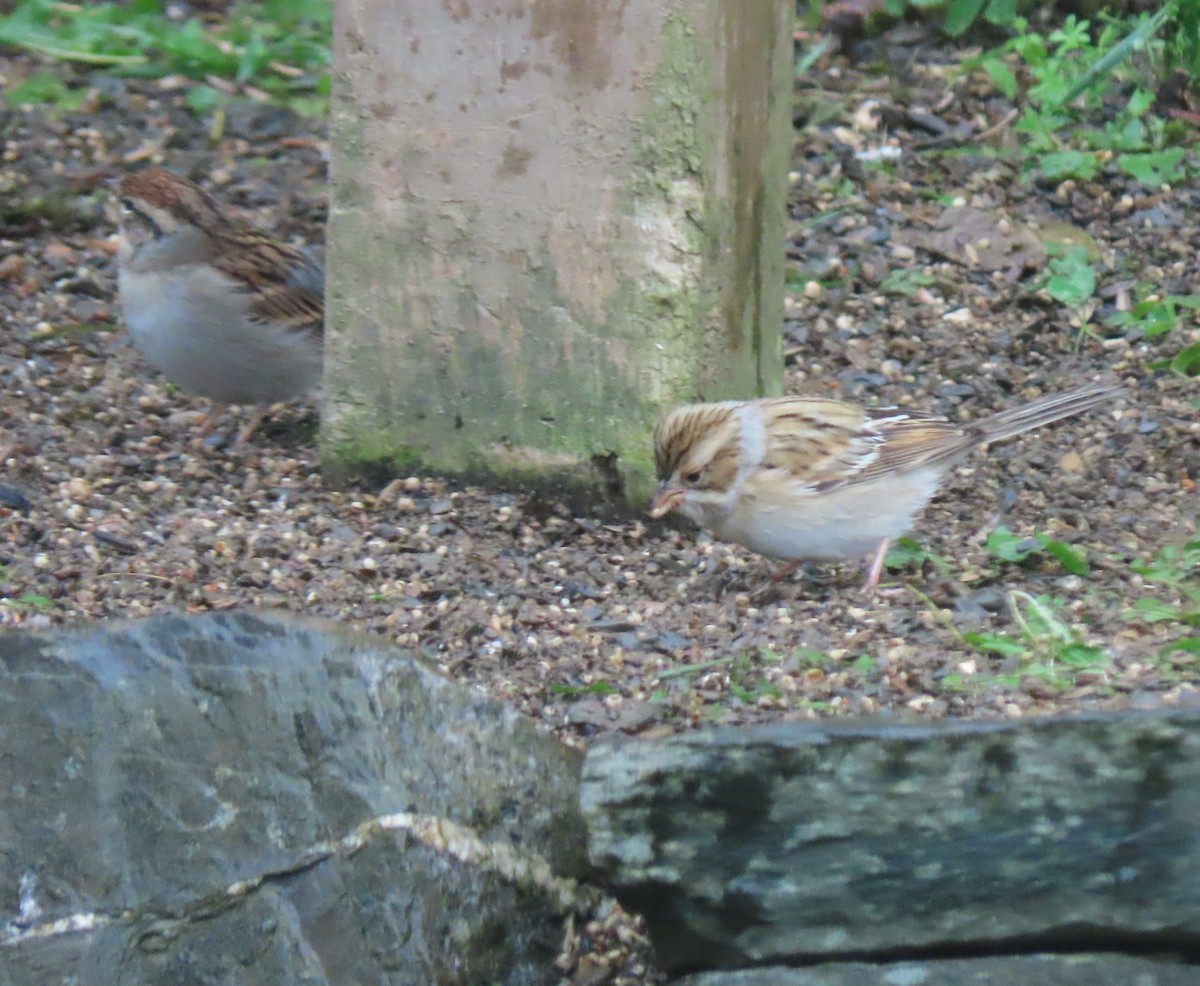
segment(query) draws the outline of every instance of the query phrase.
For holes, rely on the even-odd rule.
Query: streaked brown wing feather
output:
[[[877,458],[882,439],[877,433],[864,429],[865,420],[862,409],[852,404],[832,400],[786,397],[763,401],[762,406],[767,438],[763,463],[764,467],[781,471],[817,491],[844,484],[865,469]]]
[[[886,474],[901,473],[924,466],[941,464],[962,454],[975,443],[960,428],[944,418],[887,409],[870,413],[874,416],[873,425],[883,437],[879,457],[866,467],[856,481],[867,482]]]
[[[251,317],[266,322],[280,323],[321,335],[324,322],[324,288],[323,269],[319,261],[309,252],[278,241],[254,231],[248,241],[244,230],[237,250],[221,251],[215,263],[223,272],[244,285],[255,297],[250,310]]]
[[[854,404],[832,400],[791,397],[763,401],[768,436],[764,467],[784,471],[817,493],[873,480],[953,457],[971,444],[954,425],[942,419],[889,409],[865,410]]]

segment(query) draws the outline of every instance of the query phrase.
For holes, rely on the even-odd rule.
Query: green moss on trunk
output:
[[[598,495],[642,508],[653,486],[651,428],[661,409],[681,401],[778,391],[782,305],[783,165],[771,175],[764,149],[788,137],[771,133],[761,111],[736,124],[751,155],[729,151],[729,107],[765,105],[771,76],[765,66],[734,79],[727,68],[734,36],[714,30],[726,5],[732,18],[762,22],[750,36],[761,49],[744,63],[787,61],[786,18],[776,12],[739,13],[732,4],[678,0],[665,15],[651,0],[629,0],[640,10],[582,33],[574,20],[499,27],[483,17],[454,19],[438,7],[404,22],[411,35],[450,37],[482,60],[464,80],[446,76],[420,51],[399,54],[373,40],[395,35],[394,11],[377,0],[348,0],[337,16],[335,64],[341,84],[335,102],[329,245],[327,396],[322,439],[324,466],[333,476],[425,470],[500,483]],[[777,284],[763,281],[764,256],[779,253]],[[748,88],[743,99],[727,98],[718,79]],[[497,52],[528,51],[527,63],[504,61]],[[601,121],[604,128],[581,135],[581,121]],[[745,193],[753,200],[748,211],[730,198]],[[774,198],[762,190],[767,181],[779,185]]]

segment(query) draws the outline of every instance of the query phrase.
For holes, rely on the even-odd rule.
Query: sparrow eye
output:
[[[132,201],[127,198],[122,198],[120,201],[120,209],[126,214],[131,214],[135,212],[135,208]]]
[[[684,481],[690,485],[698,484],[702,476],[702,470],[694,470],[684,475]]]

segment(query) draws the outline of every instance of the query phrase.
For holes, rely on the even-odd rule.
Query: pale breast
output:
[[[186,265],[167,270],[132,272],[123,268],[119,274],[120,297],[131,337],[149,362],[180,387],[213,400],[236,405],[290,400],[307,392],[319,383],[322,357],[320,341],[310,333],[248,319],[249,299],[242,288],[225,275],[207,265]]]
[[[877,481],[841,487],[824,493],[805,495],[744,495],[734,510],[724,517],[714,518],[709,528],[718,538],[739,543],[764,556],[790,561],[811,560],[846,560],[864,557],[874,551],[882,539],[896,537],[906,532],[937,490],[940,470],[921,469]]]

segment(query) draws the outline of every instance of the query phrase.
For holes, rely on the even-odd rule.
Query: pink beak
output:
[[[653,518],[659,518],[672,511],[682,507],[685,495],[685,490],[669,487],[665,484],[660,484],[650,505],[649,516]]]

